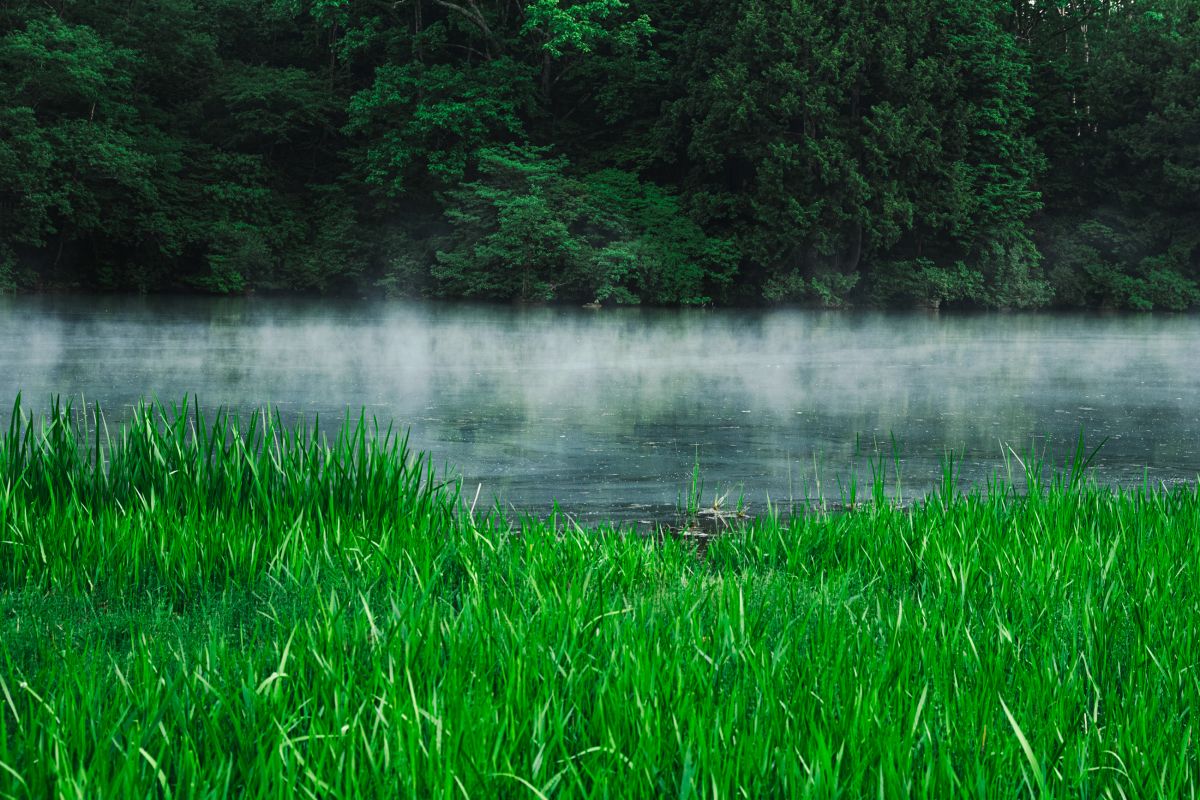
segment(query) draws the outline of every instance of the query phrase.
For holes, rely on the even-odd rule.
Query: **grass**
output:
[[[115,432],[57,406],[39,425],[15,415],[0,445],[0,797],[491,797],[1194,796],[1199,772],[1196,738],[1200,691],[1200,499],[1196,489],[1118,491],[1094,486],[1077,467],[1043,483],[1032,464],[1028,494],[1000,481],[962,493],[949,475],[942,490],[908,511],[895,508],[881,493],[845,513],[758,517],[697,549],[604,527],[584,532],[562,517],[514,522],[474,510],[397,437],[360,419],[326,441],[318,429],[285,428],[266,413],[244,422],[187,408],[143,410]]]

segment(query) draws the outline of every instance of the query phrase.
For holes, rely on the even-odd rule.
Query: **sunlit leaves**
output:
[[[541,41],[541,48],[556,58],[570,52],[584,54],[592,52],[601,42],[616,40],[626,45],[632,45],[641,37],[649,36],[653,31],[648,17],[643,14],[626,23],[614,25],[609,21],[628,9],[629,4],[623,0],[590,0],[563,5],[561,0],[532,0],[525,8],[525,21],[521,29],[523,35],[537,34]]]

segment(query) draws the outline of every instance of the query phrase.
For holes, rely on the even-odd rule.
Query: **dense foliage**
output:
[[[963,496],[948,469],[942,489],[908,512],[887,503],[879,482],[872,499],[845,513],[762,518],[713,540],[701,556],[690,543],[577,527],[567,516],[515,524],[464,501],[392,439],[349,427],[328,442],[257,412],[251,424],[141,411],[130,424],[79,428],[60,410],[42,428],[14,419],[0,445],[0,797],[345,798],[1061,797],[1193,797],[1200,774],[1195,715],[1200,699],[1200,497],[1195,486],[1118,493],[1085,480],[1082,455],[1050,485],[1038,485],[1040,467]]]
[[[1200,4],[1186,0],[240,0],[0,0],[0,288],[190,289],[222,293],[286,290],[462,296],[509,300],[680,304],[779,301],[1016,307],[1067,306],[1184,309],[1200,304]]]

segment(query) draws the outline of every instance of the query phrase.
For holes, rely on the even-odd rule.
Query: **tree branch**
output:
[[[468,7],[444,0],[434,0],[435,4],[461,15],[473,24],[488,38],[489,42],[495,42],[495,37],[479,8],[473,0],[467,0],[470,6]]]

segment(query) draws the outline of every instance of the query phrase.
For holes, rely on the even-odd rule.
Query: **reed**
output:
[[[476,511],[398,435],[364,418],[346,418],[328,438],[317,425],[288,427],[267,411],[243,420],[188,405],[143,408],[109,434],[102,420],[57,405],[40,421],[14,414],[0,446],[0,796],[343,797],[699,797],[965,795],[1193,796],[1200,773],[1195,738],[1200,697],[1200,499],[1196,488],[1111,490],[1086,478],[1086,454],[1048,478],[1031,462],[1020,493],[1008,478],[960,492],[951,470],[939,491],[908,509],[895,508],[879,489],[844,513],[769,514],[737,524],[704,548],[603,526],[593,529]]]

